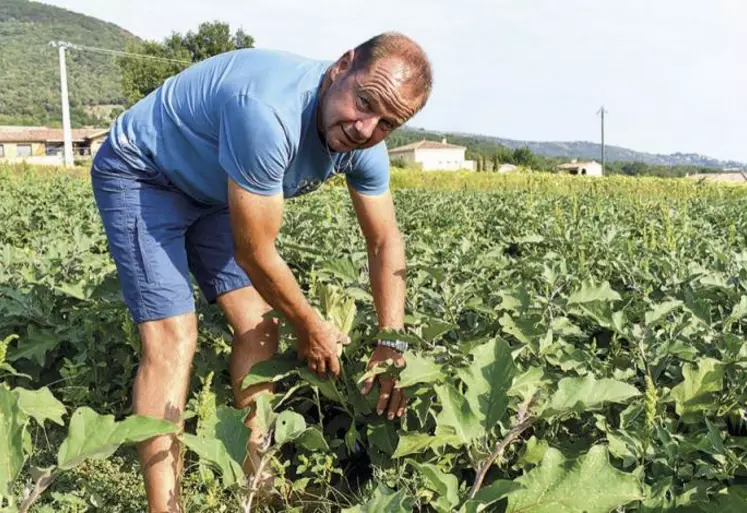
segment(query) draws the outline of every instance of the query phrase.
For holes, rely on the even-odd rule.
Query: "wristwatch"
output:
[[[377,345],[391,348],[395,350],[400,353],[406,352],[409,346],[407,342],[398,340],[379,340]]]

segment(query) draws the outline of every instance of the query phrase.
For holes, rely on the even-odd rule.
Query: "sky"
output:
[[[545,141],[600,140],[600,117],[596,114],[602,104],[607,108],[605,136],[606,143],[654,153],[688,152],[747,162],[747,69],[745,65],[747,0],[379,0],[366,2],[355,0],[43,0],[48,3],[112,22],[140,37],[159,41],[173,32],[195,30],[201,22],[219,20],[254,36],[256,47],[282,49],[311,57],[334,60],[349,48],[387,29],[401,31],[416,40],[427,51],[434,70],[434,88],[428,105],[410,121],[409,125],[433,130],[470,132],[523,140]]]

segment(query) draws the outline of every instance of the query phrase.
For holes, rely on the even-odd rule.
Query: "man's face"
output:
[[[406,86],[410,71],[407,66],[398,59],[383,59],[369,70],[351,71],[352,54],[348,53],[337,62],[330,76],[332,81],[322,98],[320,113],[320,130],[330,148],[336,152],[344,152],[371,147],[383,140],[392,131],[403,124],[414,114],[418,107],[418,98],[414,98]]]

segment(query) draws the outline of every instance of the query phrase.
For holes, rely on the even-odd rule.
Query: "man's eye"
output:
[[[361,108],[361,110],[366,111],[370,110],[370,103],[368,100],[361,96],[358,97],[359,101],[359,104]]]

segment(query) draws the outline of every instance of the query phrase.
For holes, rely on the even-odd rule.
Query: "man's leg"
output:
[[[231,291],[218,297],[217,301],[224,312],[234,332],[232,351],[230,362],[230,373],[236,406],[242,408],[251,405],[255,397],[264,391],[273,391],[273,384],[256,385],[242,390],[241,385],[244,378],[254,364],[269,359],[278,349],[278,325],[275,319],[263,318],[264,314],[270,311],[271,307],[264,301],[255,288],[250,286]],[[246,420],[246,424],[251,430],[249,445],[249,457],[244,466],[245,473],[253,473],[258,463],[257,448],[263,435],[256,425],[254,410],[251,410]]]
[[[148,415],[179,423],[183,412],[189,380],[190,368],[196,344],[196,321],[186,246],[185,232],[201,213],[188,197],[169,186],[166,181],[153,173],[129,169],[114,154],[106,144],[99,152],[91,173],[94,195],[107,236],[108,245],[114,259],[126,304],[139,328],[142,350],[141,359],[133,390],[133,405],[135,413]],[[148,512],[180,512],[178,479],[181,469],[179,445],[174,435],[160,437],[141,443],[138,448],[148,499]]]
[[[161,418],[183,426],[182,418],[190,379],[191,366],[196,346],[197,332],[196,316],[193,312],[161,320],[145,322],[139,325],[142,348],[142,354],[133,389],[133,401],[134,413]],[[148,499],[149,513],[181,513],[180,488],[180,478],[182,471],[182,457],[178,440],[174,434],[152,438],[137,445]]]

